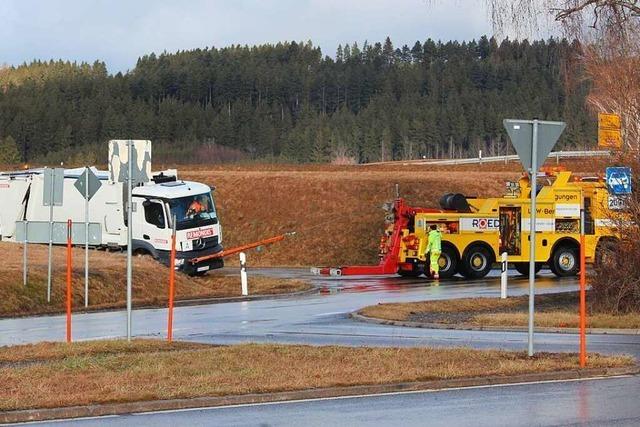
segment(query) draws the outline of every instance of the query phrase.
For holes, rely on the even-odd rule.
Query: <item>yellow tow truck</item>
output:
[[[503,197],[482,199],[465,197],[460,194],[447,194],[440,199],[441,211],[416,213],[413,226],[404,230],[400,245],[398,273],[402,275],[415,276],[425,272],[427,235],[430,226],[435,223],[442,233],[442,254],[440,260],[440,277],[450,277],[457,273],[469,278],[481,278],[487,274],[503,252],[507,253],[508,259],[522,275],[529,275],[530,196],[531,190],[529,179],[526,174],[517,182],[507,182],[507,192]],[[615,244],[616,237],[613,228],[612,212],[608,207],[608,192],[605,182],[599,178],[585,178],[573,177],[570,171],[551,170],[538,175],[536,234],[536,273],[546,264],[553,273],[561,277],[575,275],[579,272],[579,250],[581,214],[583,208],[585,217],[585,251],[587,263],[595,263],[605,246]]]

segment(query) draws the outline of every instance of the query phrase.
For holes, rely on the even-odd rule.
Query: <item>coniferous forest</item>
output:
[[[109,74],[105,63],[81,64],[60,61],[38,62],[0,69],[0,145],[4,162],[56,162],[69,159],[88,162],[106,162],[105,141],[115,138],[151,139],[154,143],[154,157],[184,162],[223,161],[249,159],[301,162],[369,162],[398,159],[477,156],[479,149],[486,155],[503,155],[509,148],[502,126],[503,118],[535,118],[567,121],[568,127],[559,143],[559,149],[588,148],[595,144],[596,121],[584,106],[589,86],[575,66],[580,44],[564,40],[526,41],[497,40],[483,37],[477,41],[444,43],[430,40],[396,48],[388,37],[384,43],[342,44],[334,56],[326,56],[310,42],[200,49],[140,57],[134,69],[125,73]]]

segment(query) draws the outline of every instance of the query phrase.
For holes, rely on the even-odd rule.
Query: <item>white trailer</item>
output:
[[[203,183],[179,180],[175,169],[152,174],[152,180],[134,188],[132,192],[133,201],[132,224],[132,249],[135,254],[148,254],[168,265],[171,239],[172,217],[176,216],[176,267],[190,274],[202,274],[211,269],[223,267],[222,257],[195,264],[186,261],[222,251],[222,236],[211,188]],[[16,221],[49,221],[49,207],[43,204],[44,168],[23,171],[0,173],[0,235],[2,240],[16,241]],[[98,247],[121,250],[127,246],[126,184],[110,181],[108,172],[92,169],[102,184],[89,203],[89,223],[100,223],[102,243]],[[69,218],[75,223],[85,223],[85,199],[74,186],[85,168],[65,170],[63,198],[63,204],[53,208],[53,222],[66,222]]]

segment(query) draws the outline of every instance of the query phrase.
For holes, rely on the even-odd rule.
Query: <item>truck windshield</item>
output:
[[[180,230],[214,224],[217,223],[217,220],[214,203],[210,193],[196,195],[173,199],[168,200],[171,212],[171,216],[175,215],[176,219],[176,229]]]

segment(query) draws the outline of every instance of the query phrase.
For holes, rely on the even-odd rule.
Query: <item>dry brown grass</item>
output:
[[[54,248],[52,299],[50,305],[46,301],[47,255],[47,245],[29,245],[29,268],[28,287],[22,285],[22,245],[5,242],[0,244],[0,257],[3,261],[0,267],[0,316],[7,316],[58,312],[63,311],[66,282],[66,249],[61,247]],[[123,254],[98,251],[90,251],[90,309],[118,308],[124,306],[126,294],[126,258]],[[133,306],[166,304],[168,297],[168,268],[149,257],[134,257],[133,298]],[[189,277],[183,274],[176,274],[176,299],[183,299],[241,296],[240,275],[226,276],[214,272],[202,277]],[[301,281],[249,275],[249,290],[252,295],[285,293],[309,289],[310,285]],[[75,308],[84,307],[84,253],[82,249],[73,249],[74,264],[73,275],[73,303]]]
[[[540,353],[531,360],[525,353],[492,350],[412,348],[353,348],[330,346],[324,347],[250,344],[222,347],[143,341],[113,343],[45,344],[0,349],[0,377],[4,380],[0,392],[0,410],[55,407],[100,403],[261,393],[328,387],[476,377],[494,375],[504,376],[531,373],[577,369],[578,363],[577,355]],[[620,367],[633,365],[633,360],[625,356],[606,357],[594,354],[589,357],[589,367]],[[32,355],[30,359],[15,363],[14,351],[22,357]]]
[[[313,266],[377,262],[377,248],[383,225],[384,213],[381,208],[383,203],[394,199],[394,184],[398,183],[403,197],[416,206],[436,207],[441,195],[446,192],[461,192],[469,195],[488,196],[502,194],[505,180],[518,178],[519,172],[430,171],[423,168],[415,168],[391,171],[383,170],[371,170],[357,166],[325,167],[319,170],[252,170],[248,168],[213,170],[192,169],[182,173],[182,178],[195,180],[216,186],[216,200],[224,231],[225,245],[229,247],[290,231],[297,231],[296,236],[267,247],[262,253],[250,252],[250,261],[255,265]]]
[[[216,200],[224,230],[225,245],[229,247],[291,231],[298,231],[296,236],[266,248],[262,253],[252,251],[250,255],[251,262],[256,265],[307,266],[377,263],[377,252],[384,216],[381,206],[395,197],[394,184],[399,184],[401,195],[412,205],[426,207],[438,207],[438,200],[446,192],[457,192],[482,198],[503,195],[506,180],[518,180],[523,171],[519,163],[512,162],[507,165],[497,164],[447,166],[407,165],[320,165],[254,164],[181,166],[178,171],[181,177],[207,183],[216,187]],[[597,159],[592,161],[571,161],[565,165],[571,170],[589,175],[604,170],[604,163]]]
[[[358,312],[368,317],[399,321],[413,321],[439,324],[463,324],[477,326],[526,326],[528,322],[528,295],[504,300],[496,298],[469,298],[439,301],[381,304],[364,308]],[[536,295],[535,325],[539,327],[574,328],[579,327],[578,302],[577,293],[564,293],[553,295]],[[640,329],[640,314],[634,313],[616,315],[589,310],[587,318],[587,328],[598,328]]]
[[[636,313],[616,315],[598,313],[587,316],[587,328],[640,329],[640,314]],[[577,310],[572,312],[557,310],[552,311],[536,313],[534,322],[537,327],[568,328],[579,328],[579,317]],[[521,312],[519,313],[505,313],[485,314],[475,315],[471,321],[471,324],[485,326],[528,326],[528,312]]]

